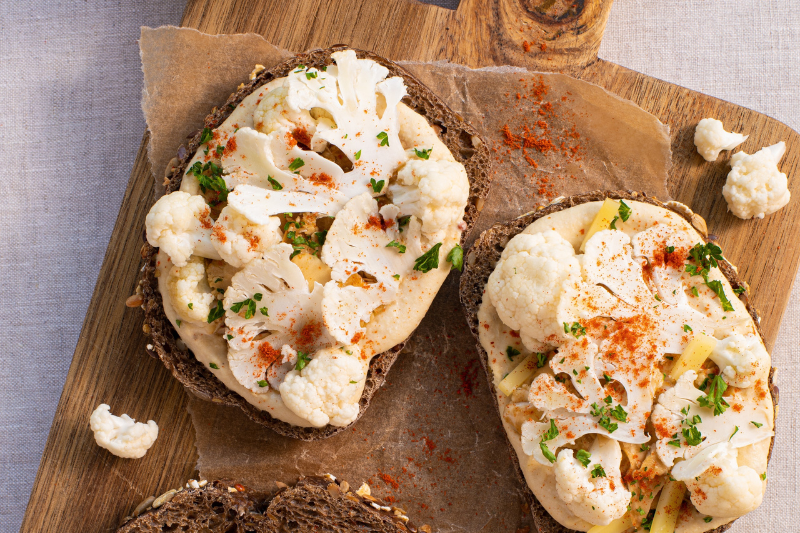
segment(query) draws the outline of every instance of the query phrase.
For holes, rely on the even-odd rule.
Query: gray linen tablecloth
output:
[[[0,309],[0,474],[0,533],[18,530],[70,361],[145,124],[139,105],[142,81],[137,43],[140,25],[178,24],[185,0],[28,0],[24,2],[0,1],[0,143],[6,162],[0,168],[0,185],[6,204],[0,235],[0,286],[4,297]],[[797,60],[800,55],[800,3],[771,0],[619,0],[613,9],[599,55],[621,65],[761,111],[800,129],[800,97]],[[796,444],[800,373],[797,362],[800,319],[800,284],[796,284],[773,357],[782,391],[777,443],[769,470],[770,485],[762,508],[736,523],[733,531],[798,531],[798,452]],[[439,6],[454,7],[458,0],[434,0]]]

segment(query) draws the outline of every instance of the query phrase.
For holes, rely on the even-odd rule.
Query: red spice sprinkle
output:
[[[388,474],[383,473],[379,472],[378,475],[386,484],[391,486],[392,488],[396,490],[400,487],[399,483]]]
[[[523,49],[526,53],[529,52],[530,52],[531,47],[531,43],[530,43],[527,41],[523,41],[522,45]]]

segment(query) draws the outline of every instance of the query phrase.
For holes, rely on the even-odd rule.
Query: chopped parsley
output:
[[[674,252],[675,248],[674,246],[669,246],[665,248],[665,252],[670,254]]]
[[[729,405],[723,397],[723,394],[726,390],[728,386],[725,382],[719,375],[715,375],[707,384],[708,388],[706,395],[698,397],[697,400],[700,406],[713,409],[714,416],[722,415]]]
[[[693,296],[698,297],[699,295],[699,294],[698,290],[696,286],[693,286],[691,289]]]
[[[318,73],[316,72],[306,72],[305,74],[307,79],[309,80],[312,79],[316,79],[318,75]]]
[[[554,439],[558,436],[559,432],[557,427],[555,424],[553,418],[550,421],[550,428],[542,435],[540,443],[540,448],[545,458],[552,463],[556,462],[556,457],[549,449],[545,443],[550,440]]]
[[[211,128],[205,127],[202,132],[200,138],[200,144],[203,144],[208,142],[209,141],[213,138],[213,134]]]
[[[421,159],[428,160],[433,149],[434,148],[418,150],[417,148],[414,148],[415,155],[419,158]]]
[[[463,265],[463,248],[457,243],[450,251],[446,257],[446,261],[451,262],[451,270],[457,269],[458,271],[462,271]]]
[[[299,371],[306,367],[310,360],[309,354],[298,350],[297,354],[298,358],[295,366],[295,370]]]
[[[395,280],[399,280],[400,279],[400,275],[398,274],[396,274],[392,276]]]
[[[392,240],[385,246],[388,247],[393,247],[397,248],[398,252],[402,254],[406,252],[406,246],[394,240]]]
[[[763,426],[763,425],[764,424],[753,421],[751,421],[751,425],[752,424],[757,428],[759,428]]]
[[[586,328],[582,326],[579,322],[573,322],[570,326],[567,322],[563,322],[564,332],[568,334],[572,334],[576,339],[586,335]]]
[[[361,150],[360,150],[355,153],[355,159],[356,161],[360,160],[361,154]]]
[[[591,471],[591,474],[592,478],[605,477],[606,477],[606,474],[601,464],[596,464]]]
[[[234,303],[229,309],[235,313],[239,313],[243,307],[246,307],[245,314],[245,319],[250,319],[255,315],[256,309],[256,300],[249,298],[243,301]]]
[[[441,247],[442,243],[437,243],[429,250],[415,260],[413,270],[423,272],[421,273],[426,273],[435,268],[438,268],[439,264],[439,250]]]
[[[626,422],[628,413],[623,409],[621,405],[618,405],[610,411],[611,416],[618,420],[622,422]]]
[[[681,446],[680,441],[681,440],[675,439],[668,441],[668,445],[676,447],[680,447]]]
[[[733,432],[729,438],[729,442],[735,435],[737,432],[738,434],[739,428],[738,426],[737,426],[735,426],[735,428]]]
[[[618,424],[611,421],[609,415],[612,410],[606,405],[599,405],[596,403],[591,403],[592,408],[590,412],[591,416],[599,417],[598,424],[599,425],[604,428],[610,433],[612,433],[618,429]],[[603,400],[609,405],[610,396]]]
[[[699,430],[693,425],[688,428],[682,429],[682,433],[686,441],[689,446],[696,446],[700,444],[703,439],[701,434]]]
[[[540,368],[544,366],[547,360],[547,358],[546,354],[542,353],[536,353],[537,361],[537,368]]]
[[[620,205],[618,210],[619,216],[624,223],[629,219],[631,212],[631,208],[623,201],[625,200],[620,200]]]
[[[711,522],[713,519],[713,517],[709,516],[705,516],[703,520],[707,523]]]
[[[215,150],[217,155],[220,156],[222,155],[225,149],[225,146],[223,145],[217,145],[217,146]]]
[[[211,323],[220,318],[224,316],[225,313],[222,300],[217,300],[217,304],[216,307],[212,308],[209,313],[207,320],[208,323]]]
[[[202,192],[205,194],[209,189],[218,193],[217,202],[223,202],[227,200],[228,192],[227,186],[222,176],[222,167],[210,161],[204,164],[197,160],[187,171],[185,175],[194,175],[198,182]]]
[[[693,330],[688,324],[684,324],[683,327],[684,332],[693,332]]]
[[[305,165],[304,161],[300,158],[294,158],[291,162],[288,168],[291,171],[296,174],[300,173],[299,172],[299,169]]]
[[[614,216],[614,217],[610,223],[609,226],[610,229],[614,230],[618,229],[616,227],[616,221],[619,220],[619,216]]]
[[[746,289],[743,287],[739,287],[734,289],[734,293],[738,295],[740,295],[744,293]]]
[[[193,308],[193,303],[189,302],[191,303],[187,303],[189,304],[187,305],[190,310],[194,309]]]
[[[374,178],[370,178],[370,185],[375,193],[380,193],[384,186],[385,182],[385,180],[376,181]]]
[[[257,383],[261,388],[266,387],[268,386],[268,382],[265,380],[258,380]]]
[[[268,308],[266,307],[261,307],[259,310],[259,312],[263,315],[267,317],[269,317],[268,310]]]
[[[276,180],[271,176],[267,176],[268,182],[269,182],[273,189],[274,190],[282,190],[283,186]]]
[[[212,362],[210,364],[209,362],[209,367],[213,369],[219,369],[219,367],[216,363]]]
[[[766,480],[767,476],[766,472],[765,472],[761,474],[760,475],[760,476],[762,480]]]
[[[642,444],[640,447],[640,451],[645,452],[649,450],[650,448],[651,447],[647,444]]]
[[[404,228],[408,225],[411,217],[411,215],[406,215],[397,218],[398,228],[399,226],[399,230],[402,234]]]
[[[519,350],[512,346],[507,346],[506,353],[509,359],[509,360],[513,361],[514,357],[521,354]]]
[[[577,453],[575,457],[585,468],[589,466],[591,454],[585,450],[581,449]]]
[[[389,146],[388,134],[384,131],[383,131],[379,133],[378,133],[376,137],[381,141],[379,145],[380,146]]]
[[[693,276],[697,275],[702,277],[705,285],[709,287],[719,298],[724,311],[732,311],[734,310],[730,302],[724,293],[723,284],[718,280],[709,281],[708,277],[711,269],[719,266],[719,261],[724,260],[721,249],[716,245],[712,243],[697,243],[690,251],[690,260],[695,264],[686,264],[686,272]],[[696,297],[697,295],[696,287],[691,290]]]

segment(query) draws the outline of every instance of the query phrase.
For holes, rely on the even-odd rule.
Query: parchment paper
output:
[[[209,479],[227,477],[261,489],[275,488],[274,481],[291,482],[302,474],[331,473],[357,486],[366,480],[376,496],[386,498],[405,509],[417,524],[428,523],[441,532],[512,532],[532,525],[502,429],[458,300],[458,277],[450,276],[366,413],[354,427],[327,440],[307,443],[281,437],[247,419],[239,410],[191,398],[189,408],[195,425],[201,477]],[[668,129],[645,111],[597,86],[557,74],[541,74],[508,67],[474,70],[445,63],[407,63],[403,64],[483,133],[493,150],[495,180],[471,239],[482,230],[531,210],[557,196],[603,188],[634,189],[668,199],[666,183],[670,160]],[[268,68],[288,54],[270,45],[258,35],[208,36],[193,30],[168,27],[142,30],[141,48],[145,83],[143,107],[151,137],[150,156],[157,181],[187,135],[201,127],[204,115],[227,98],[258,62]]]

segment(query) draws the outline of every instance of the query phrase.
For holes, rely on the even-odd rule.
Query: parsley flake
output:
[[[356,161],[360,160],[361,154],[362,151],[360,150],[355,153],[355,159]]]
[[[406,246],[394,240],[392,240],[385,246],[388,247],[393,247],[397,248],[398,252],[402,254],[406,252]]]
[[[309,354],[301,351],[297,352],[298,357],[297,362],[294,369],[299,371],[306,367],[310,360]]]
[[[299,169],[305,165],[304,161],[300,158],[294,158],[291,162],[288,168],[291,171],[296,174],[300,173],[299,172]]]
[[[593,468],[591,472],[591,474],[592,478],[605,477],[606,477],[606,474],[601,464],[596,464]]]
[[[257,383],[261,388],[266,387],[268,386],[268,382],[265,380],[258,380]]]
[[[418,150],[417,148],[414,148],[415,155],[419,158],[421,159],[428,160],[433,149],[434,148]]]
[[[586,328],[582,326],[579,322],[574,322],[570,325],[564,321],[563,325],[565,334],[571,334],[577,339],[581,337],[586,335]]]
[[[698,404],[703,407],[713,409],[714,416],[722,415],[729,405],[723,398],[723,394],[726,390],[728,386],[725,382],[719,375],[715,375],[712,380],[710,379],[707,386],[708,388],[706,395],[697,398]]]
[[[381,141],[379,145],[380,146],[389,146],[388,134],[384,131],[383,131],[376,135],[376,137]]]
[[[591,454],[585,450],[581,449],[577,453],[575,457],[585,468],[589,466]]]
[[[385,182],[385,180],[376,181],[374,178],[370,178],[370,185],[375,193],[380,193],[384,186]]]
[[[763,426],[763,425],[764,424],[753,421],[751,421],[751,425],[752,424],[757,428],[759,428]]]
[[[457,243],[450,251],[446,257],[446,261],[451,262],[451,270],[455,270],[462,271],[463,265],[463,248]]]
[[[507,346],[506,353],[509,359],[509,360],[513,361],[514,357],[521,354],[519,350],[512,346]]]
[[[261,307],[259,310],[262,315],[269,317],[268,310],[268,308],[266,307]]]
[[[209,367],[213,369],[218,369],[220,368],[216,363],[212,362],[210,364],[209,362]]]
[[[200,138],[200,144],[204,144],[211,140],[213,138],[213,134],[211,128],[205,127],[202,132]]]
[[[272,177],[273,176],[267,176],[268,182],[269,182],[273,189],[274,190],[281,190],[284,188],[283,187],[280,182],[279,182]]]
[[[688,324],[684,324],[683,327],[684,332],[693,332],[693,330]]]
[[[429,250],[415,260],[413,270],[423,272],[421,273],[426,273],[435,268],[438,268],[439,264],[439,250],[441,247],[442,243],[437,243]]]

